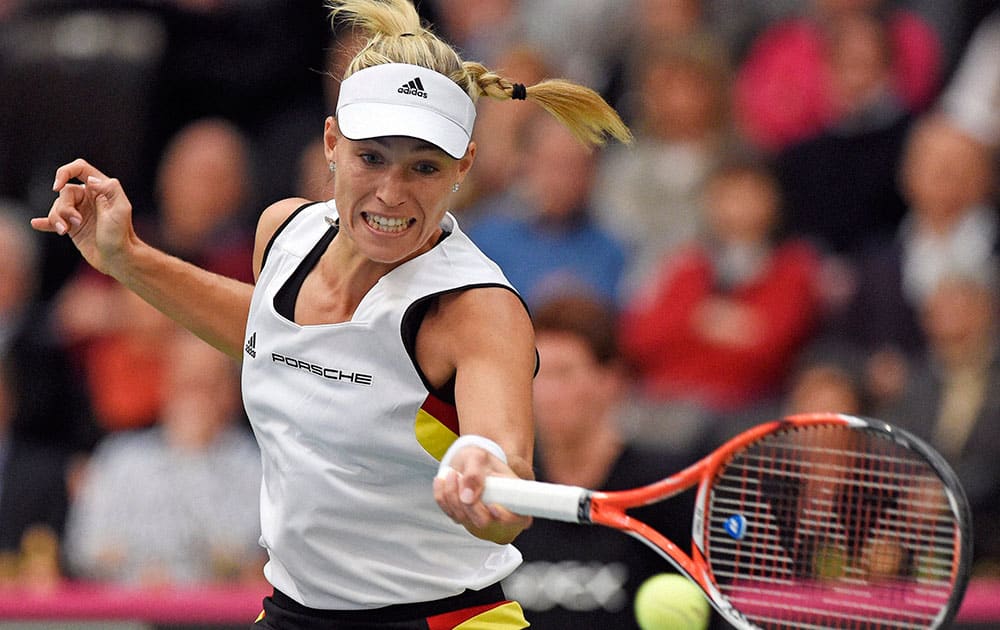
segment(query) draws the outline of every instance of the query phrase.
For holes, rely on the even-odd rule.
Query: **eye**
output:
[[[420,173],[429,175],[434,174],[441,170],[435,165],[430,163],[421,162],[414,167],[416,171]]]
[[[381,164],[383,160],[380,155],[370,152],[363,152],[358,154],[360,158],[366,165],[374,165]]]

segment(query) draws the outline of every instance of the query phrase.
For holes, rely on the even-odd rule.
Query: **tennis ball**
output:
[[[710,606],[699,587],[689,579],[679,574],[661,573],[648,578],[638,589],[634,603],[634,610],[637,622],[642,630],[705,630],[708,626],[710,618]]]
[[[814,574],[820,578],[831,580],[841,578],[845,576],[847,568],[847,556],[844,550],[836,547],[828,546],[824,546],[816,552],[814,559]]]

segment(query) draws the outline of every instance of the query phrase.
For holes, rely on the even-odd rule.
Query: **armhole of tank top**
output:
[[[339,224],[334,224],[329,226],[322,236],[310,250],[274,295],[273,304],[276,311],[290,321],[294,321],[295,307],[299,293],[306,277],[317,264],[331,242],[336,236],[339,230]]]
[[[266,246],[262,257],[261,266],[261,271],[263,268],[266,263],[269,253],[276,239],[283,231],[302,211],[311,206],[321,202],[308,202],[298,207],[283,221],[271,236]]]
[[[456,404],[454,392],[455,380],[455,374],[440,388],[434,387],[427,379],[416,358],[416,338],[423,321],[430,308],[441,296],[477,288],[489,288],[493,287],[507,289],[516,295],[530,316],[530,311],[523,299],[516,291],[509,286],[498,283],[481,283],[461,286],[431,294],[418,299],[409,306],[403,316],[400,327],[400,333],[403,344],[413,366],[427,391],[439,399],[452,405]],[[540,358],[536,347],[534,375],[537,375]]]

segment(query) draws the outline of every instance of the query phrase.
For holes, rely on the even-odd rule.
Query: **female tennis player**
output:
[[[331,0],[332,17],[366,35],[366,43],[345,71],[335,115],[325,119],[325,153],[334,176],[335,199],[326,202],[286,199],[264,209],[257,228],[253,286],[209,273],[147,245],[133,230],[130,204],[119,182],[81,159],[58,168],[53,186],[58,195],[47,217],[32,220],[34,228],[70,236],[85,259],[218,348],[242,360],[244,402],[263,455],[261,500],[262,542],[270,556],[264,574],[274,588],[256,625],[261,628],[362,628],[427,629],[524,628],[527,624],[518,603],[507,601],[498,583],[521,562],[512,542],[531,520],[479,501],[485,475],[532,477],[531,380],[536,366],[531,318],[499,268],[474,247],[446,208],[473,164],[477,146],[471,141],[477,97],[533,100],[565,123],[586,144],[600,144],[608,134],[626,142],[631,134],[611,107],[590,89],[560,80],[524,87],[461,57],[423,25],[409,0]],[[450,472],[435,479],[441,460]]]

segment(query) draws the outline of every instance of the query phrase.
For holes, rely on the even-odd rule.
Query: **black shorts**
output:
[[[273,594],[263,600],[263,611],[253,626],[253,630],[451,630],[462,623],[463,630],[475,630],[480,619],[484,627],[517,630],[528,627],[519,603],[506,599],[499,583],[478,591],[468,590],[458,595],[435,601],[396,605],[370,610],[323,610],[306,607],[276,589]]]

